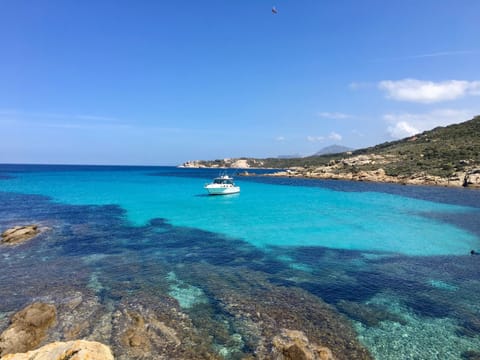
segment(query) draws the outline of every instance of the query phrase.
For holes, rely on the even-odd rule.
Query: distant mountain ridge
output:
[[[353,149],[345,146],[335,144],[323,148],[313,155],[313,156],[317,156],[333,154],[342,153],[350,151],[354,150]]]
[[[303,156],[299,154],[295,154],[293,155],[278,155],[277,158],[282,159],[300,158]]]

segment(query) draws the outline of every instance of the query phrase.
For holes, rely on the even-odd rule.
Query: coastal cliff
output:
[[[207,161],[198,160],[185,163],[181,167],[253,168],[275,168],[284,170],[268,175],[275,176],[304,177],[309,178],[383,182],[447,186],[459,186],[480,188],[480,115],[468,121],[444,127],[439,127],[401,140],[383,143],[372,147],[341,153],[299,158],[280,158],[252,159],[248,158]]]

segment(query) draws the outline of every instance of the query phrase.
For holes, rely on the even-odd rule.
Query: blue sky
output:
[[[189,160],[247,156],[262,157],[292,154],[309,155],[332,143],[359,148],[402,137],[437,126],[465,121],[480,113],[480,0],[347,0],[211,1],[57,0],[0,0],[0,163],[136,164],[173,165]],[[276,6],[278,14],[272,14],[271,7]]]

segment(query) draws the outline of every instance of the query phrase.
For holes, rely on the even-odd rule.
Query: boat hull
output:
[[[210,195],[226,195],[238,193],[240,192],[240,187],[236,186],[225,187],[223,186],[214,186],[209,185],[205,186],[205,188]]]

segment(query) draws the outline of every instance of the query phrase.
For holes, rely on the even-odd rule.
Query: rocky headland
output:
[[[258,159],[248,158],[215,160],[211,161],[197,160],[184,163],[180,167],[217,168],[239,168],[243,169],[256,168],[282,169],[275,173],[265,175],[276,176],[380,182],[419,185],[429,185],[480,188],[480,115],[466,122],[445,127],[440,127],[400,140],[381,144],[367,148],[335,154],[317,155],[299,158],[276,158]]]
[[[427,185],[463,187],[480,188],[480,168],[476,168],[453,172],[447,176],[434,175],[424,171],[402,174],[393,175],[388,173],[383,166],[388,166],[393,157],[372,154],[343,158],[336,160],[331,160],[327,165],[315,166],[293,167],[270,174],[264,174],[268,176],[294,177],[324,179],[381,182],[414,185]],[[361,169],[368,167],[368,169]]]

